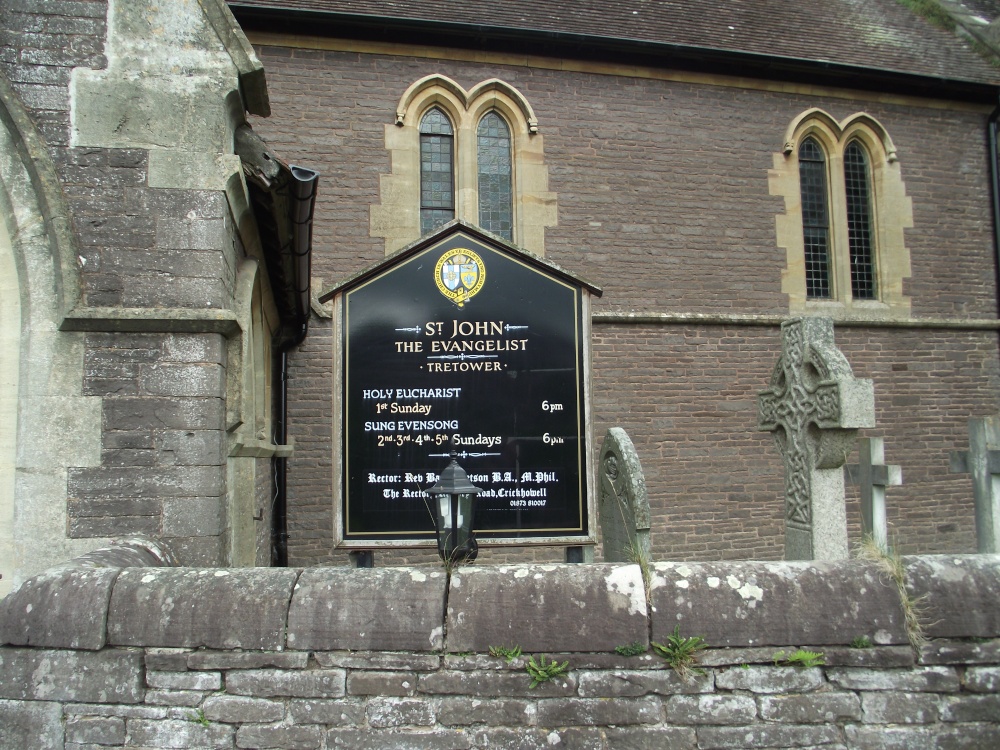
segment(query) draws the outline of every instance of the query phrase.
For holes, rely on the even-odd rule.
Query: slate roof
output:
[[[470,42],[500,36],[515,37],[517,30],[537,39],[564,40],[573,36],[581,46],[588,37],[632,43],[637,47],[672,46],[674,59],[681,47],[689,55],[697,55],[698,50],[765,56],[778,60],[803,61],[948,80],[993,85],[1000,83],[1000,75],[958,35],[932,25],[896,0],[601,0],[404,0],[229,0],[235,13],[273,9],[273,16],[304,14],[315,19],[382,23],[384,29],[409,21],[426,27],[463,25]],[[985,6],[997,6],[990,0],[978,0]],[[541,55],[547,51],[544,43],[536,50]]]

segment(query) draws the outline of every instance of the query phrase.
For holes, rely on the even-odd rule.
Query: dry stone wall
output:
[[[904,563],[910,598],[925,597],[928,642],[912,648],[898,589],[878,562],[697,564],[659,563],[650,572],[648,593],[638,565],[528,565],[460,569],[449,577],[437,566],[354,570],[335,568],[250,570],[94,567],[94,560],[53,570],[29,581],[0,604],[0,747],[75,750],[106,748],[288,748],[318,750],[337,748],[690,748],[995,748],[1000,740],[1000,556],[908,557]],[[703,635],[709,646],[685,676],[649,649],[650,640],[665,644],[675,629],[684,637]],[[568,664],[566,672],[533,687],[526,661],[543,656]],[[822,664],[793,666],[798,648],[823,653]],[[489,654],[491,646],[521,647],[523,654],[506,660]],[[624,656],[615,648],[634,644],[639,654]]]

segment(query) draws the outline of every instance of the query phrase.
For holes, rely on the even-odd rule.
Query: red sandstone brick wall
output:
[[[984,132],[987,114],[909,105],[477,63],[267,47],[258,50],[268,74],[273,117],[253,124],[284,158],[322,171],[314,238],[314,274],[328,285],[384,256],[382,239],[369,237],[369,206],[380,203],[379,176],[391,171],[383,133],[405,88],[423,75],[442,72],[466,87],[499,76],[522,91],[538,115],[552,190],[558,194],[558,226],[546,230],[547,258],[604,286],[594,310],[787,314],[780,281],[786,252],[775,243],[775,214],[784,210],[781,198],[769,195],[767,174],[792,117],[817,106],[839,119],[863,110],[880,120],[894,140],[916,225],[905,233],[914,275],[906,282],[914,317],[993,318],[997,305]],[[598,442],[610,425],[626,428],[640,453],[653,506],[653,546],[656,559],[777,558],[783,553],[781,461],[769,435],[756,432],[756,393],[766,385],[780,346],[777,327],[697,326],[635,326],[600,324],[594,330],[594,417]],[[998,344],[995,332],[837,328],[837,339],[858,375],[875,379],[878,426],[871,434],[885,436],[888,461],[902,464],[906,485],[889,491],[889,522],[903,552],[954,552],[974,550],[970,481],[948,473],[948,450],[967,447],[967,418],[998,412]],[[306,343],[291,355],[289,428],[297,447],[289,469],[289,553],[291,565],[347,560],[331,550],[331,330],[328,322],[314,319]],[[855,492],[848,512],[854,539],[859,525]],[[558,559],[558,551],[528,552],[540,559]],[[424,559],[404,554],[384,557],[394,561]],[[504,551],[483,559],[506,559]]]

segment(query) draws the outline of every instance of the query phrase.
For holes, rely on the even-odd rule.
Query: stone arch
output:
[[[105,538],[69,539],[67,529],[67,477],[72,468],[98,465],[100,458],[101,399],[82,395],[83,334],[59,331],[64,316],[79,300],[78,272],[68,217],[55,169],[44,143],[7,80],[0,74],[0,269],[4,276],[4,314],[0,320],[0,345],[4,350],[0,364],[0,429],[4,435],[0,470],[0,594],[35,573],[106,543]]]

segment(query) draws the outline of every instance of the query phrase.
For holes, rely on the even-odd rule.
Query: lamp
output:
[[[466,471],[457,463],[457,451],[453,448],[450,453],[450,464],[442,471],[437,483],[425,491],[432,497],[436,526],[436,531],[439,555],[445,563],[468,562],[474,561],[478,553],[478,545],[473,534],[474,513],[476,495],[484,490],[471,484]]]

